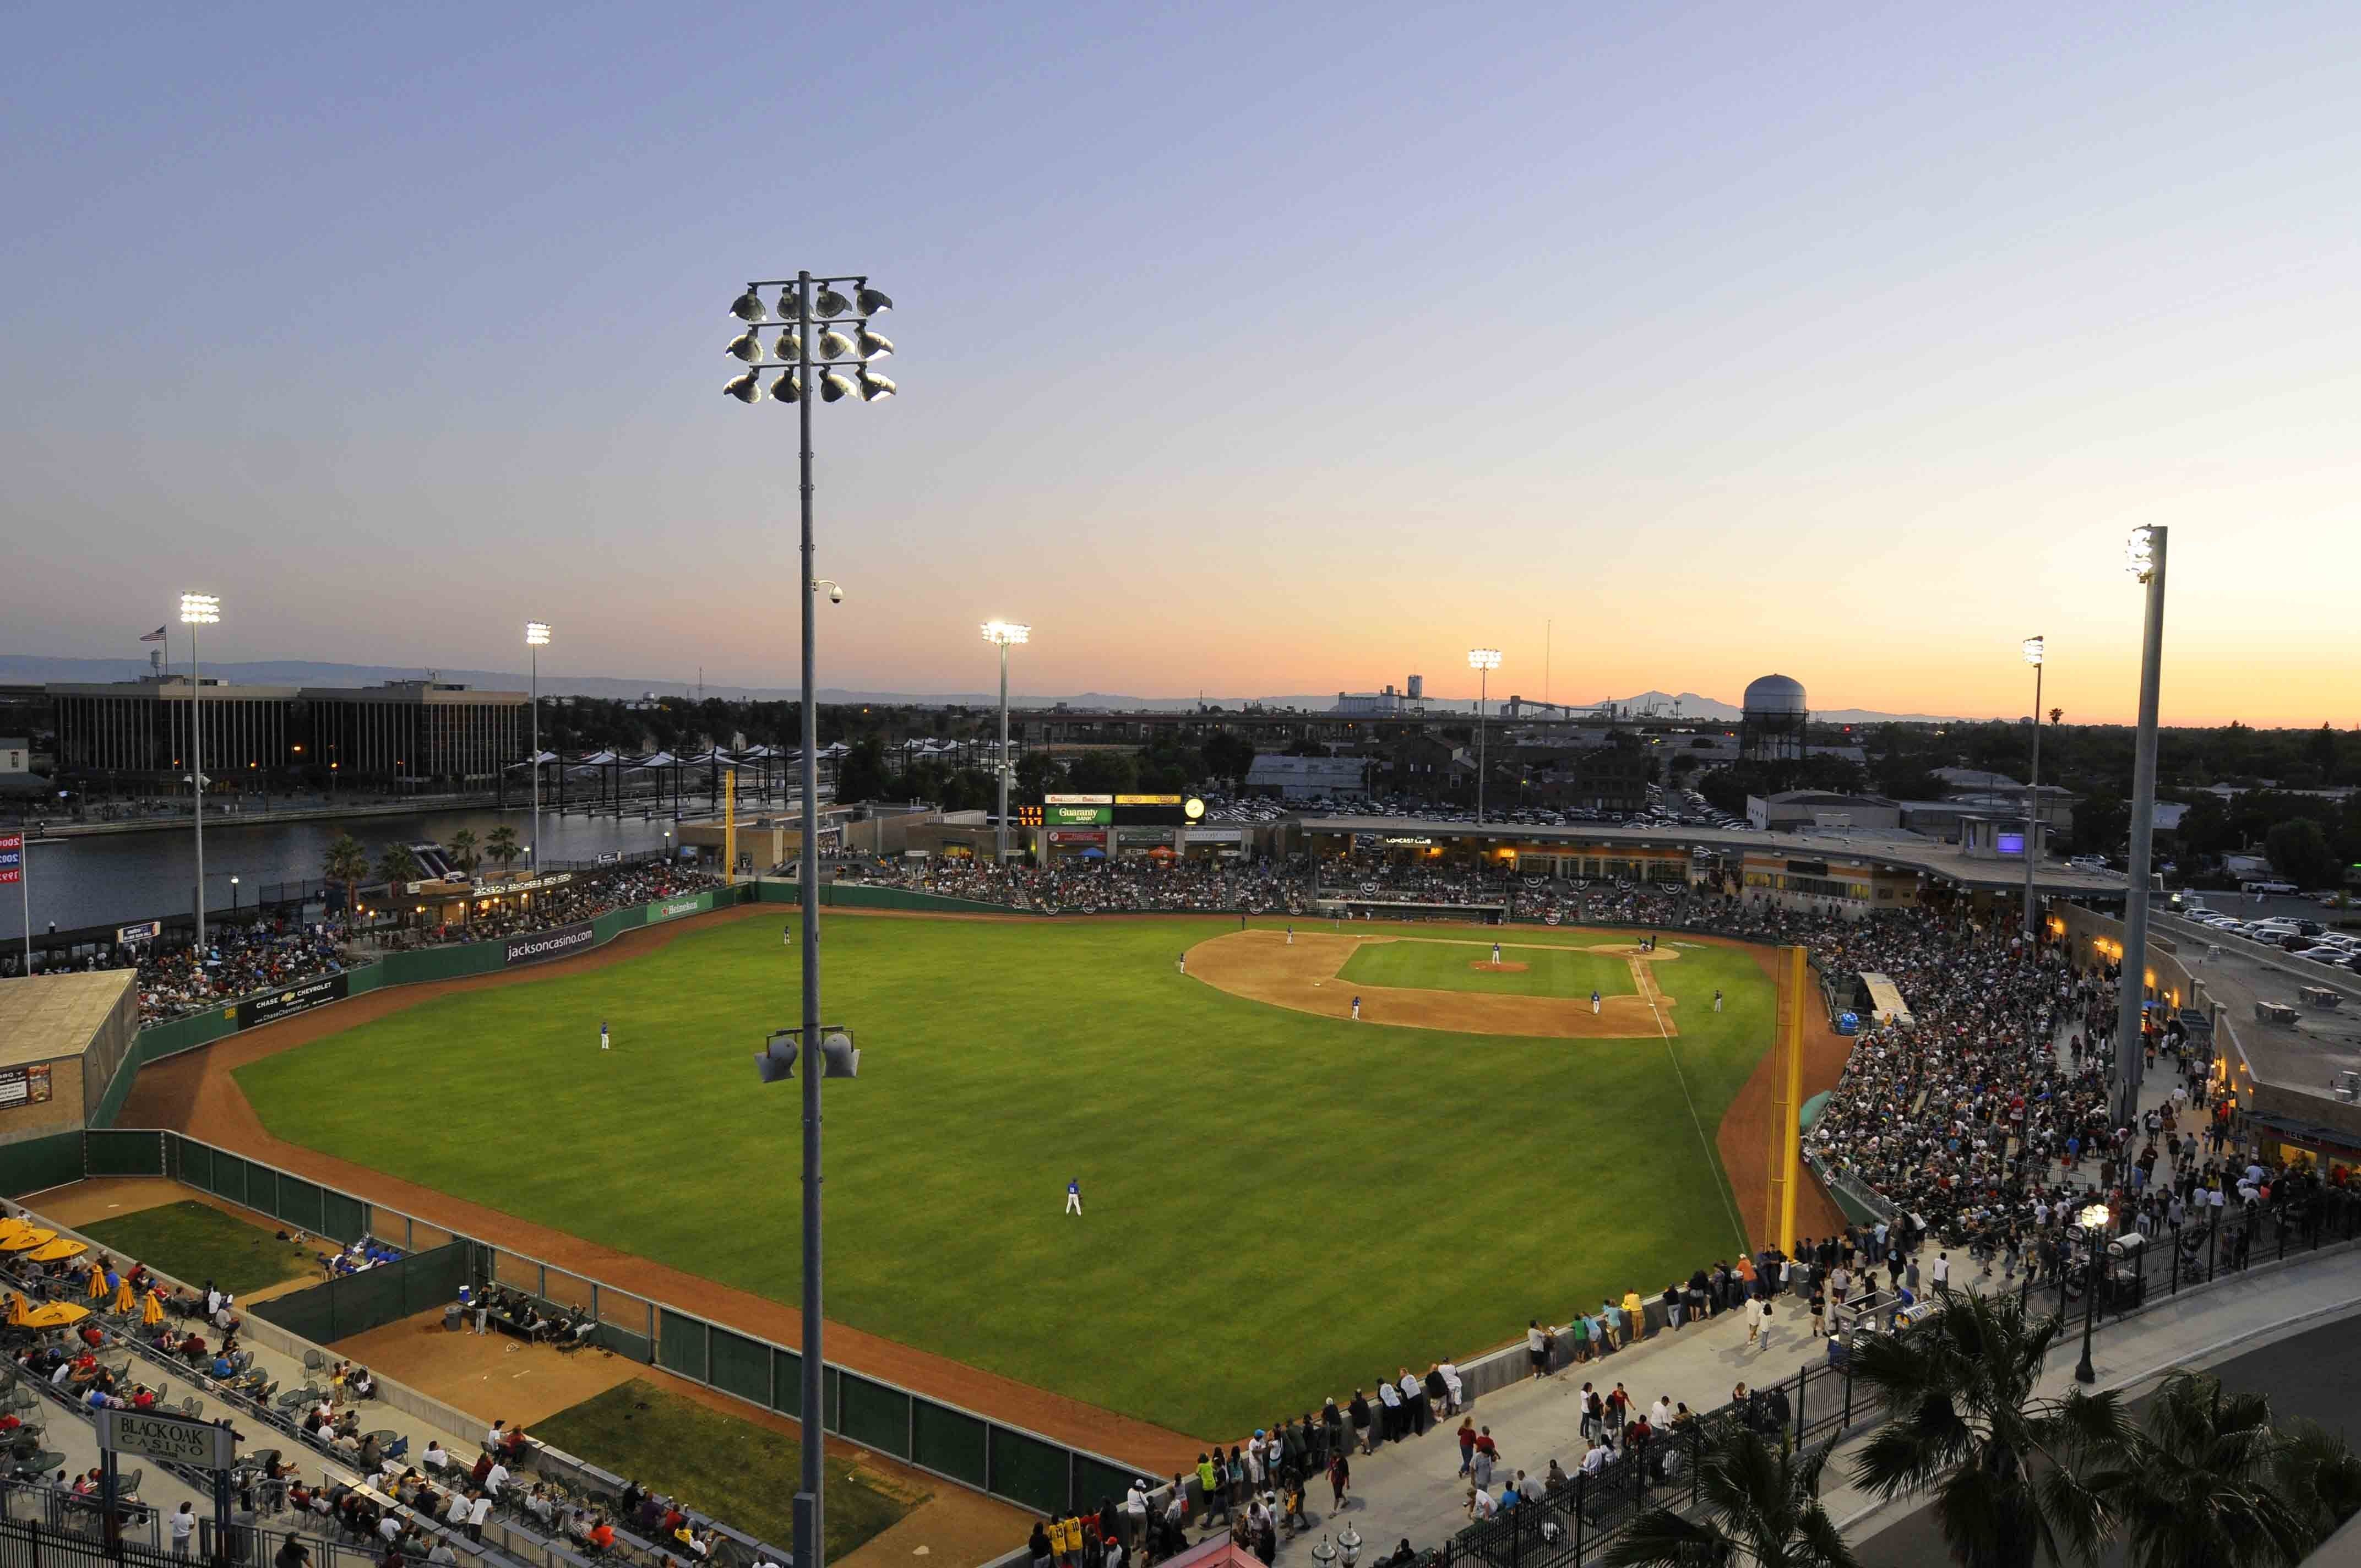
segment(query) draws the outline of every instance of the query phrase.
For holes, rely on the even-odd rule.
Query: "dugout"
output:
[[[102,1104],[133,1044],[139,1020],[135,970],[117,970],[35,976],[0,981],[0,1146],[80,1130],[101,1118]]]

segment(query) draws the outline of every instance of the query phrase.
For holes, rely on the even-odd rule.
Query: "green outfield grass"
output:
[[[1477,1351],[1609,1291],[1648,1291],[1741,1244],[1710,1133],[1770,1039],[1773,992],[1748,953],[1686,946],[1653,975],[1680,1006],[1677,1040],[1567,1041],[1375,1027],[1250,1003],[1175,972],[1175,952],[1237,927],[1234,919],[932,921],[840,916],[826,924],[823,1016],[857,1030],[862,1076],[828,1083],[828,1312],[837,1321],[1197,1435],[1227,1439],[1414,1361]],[[595,971],[447,996],[239,1069],[237,1079],[271,1131],[296,1142],[613,1247],[791,1303],[798,1291],[798,1101],[795,1086],[758,1087],[751,1058],[767,1034],[797,1015],[797,956],[769,917],[689,930],[649,956]],[[1598,934],[1521,926],[1518,942],[1573,948]],[[1068,1179],[1081,1179],[1086,1214],[1061,1213]],[[1455,929],[1431,925],[1375,928],[1433,938]]]
[[[1347,960],[1339,976],[1358,985],[1587,998],[1594,989],[1605,996],[1635,992],[1628,959],[1554,944],[1523,945],[1523,932],[1513,928],[1501,933],[1503,962],[1525,963],[1524,971],[1478,971],[1470,966],[1490,959],[1490,938],[1472,927],[1466,934],[1363,945]]]

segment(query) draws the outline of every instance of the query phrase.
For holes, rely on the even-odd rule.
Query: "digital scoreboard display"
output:
[[[1202,801],[1177,794],[1046,794],[1040,806],[1025,808],[1039,814],[1030,820],[1049,828],[1116,827],[1180,827],[1199,821],[1205,811]]]

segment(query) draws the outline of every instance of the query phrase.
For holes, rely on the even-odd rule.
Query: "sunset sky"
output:
[[[223,596],[210,656],[522,668],[522,621],[556,623],[544,670],[779,686],[795,683],[795,413],[724,400],[729,302],[750,277],[865,269],[891,294],[898,400],[818,409],[820,571],[848,590],[823,623],[822,685],[898,690],[983,689],[994,676],[982,619],[1029,620],[1020,690],[1239,695],[1369,689],[1420,671],[1434,694],[1472,694],[1471,643],[1505,651],[1492,691],[1590,700],[1654,687],[1728,699],[1773,668],[1804,681],[1816,707],[2016,715],[2031,707],[2019,639],[2049,636],[2049,701],[2074,721],[2125,720],[2135,706],[2140,594],[2122,565],[2133,525],[2172,526],[2166,721],[2361,725],[2361,6],[1352,5],[768,6],[17,8],[1,104],[0,328],[14,403],[1,437],[2,653],[130,656],[185,587]]]

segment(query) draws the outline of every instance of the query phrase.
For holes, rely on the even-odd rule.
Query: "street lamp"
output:
[[[1476,825],[1480,828],[1484,825],[1485,713],[1489,671],[1499,666],[1502,655],[1498,649],[1470,649],[1468,655],[1469,665],[1479,672],[1478,739],[1478,757],[1477,773]]]
[[[240,879],[238,875],[233,874],[228,878],[233,890],[233,913],[234,920],[239,910],[239,890]]]
[[[2092,1353],[2093,1319],[2102,1255],[2108,1244],[2107,1230],[2112,1216],[2105,1202],[2095,1202],[2083,1209],[2077,1217],[2084,1234],[2089,1252],[2086,1283],[2085,1320],[2081,1359],[2073,1373],[2075,1380],[2086,1385],[2096,1382]]]
[[[2155,525],[2134,530],[2127,543],[2127,568],[2146,588],[2140,694],[2128,863],[2128,888],[2117,1033],[2118,1126],[2136,1123],[2144,1067],[2145,960],[2149,916],[2149,889],[2155,811],[2160,672],[2169,529]]]
[[[220,600],[217,596],[184,592],[181,597],[180,620],[189,626],[192,661],[191,720],[195,836],[196,889],[195,927],[196,947],[202,951],[205,941],[205,908],[203,834],[203,763],[201,715],[201,681],[197,628],[218,623]]]
[[[821,1039],[819,1010],[814,535],[811,376],[815,351],[829,365],[818,389],[824,401],[876,401],[895,393],[895,382],[873,371],[872,362],[893,352],[892,344],[870,329],[869,320],[893,304],[862,276],[821,278],[799,270],[794,280],[751,280],[729,311],[744,328],[725,351],[747,367],[723,390],[750,406],[766,396],[761,377],[776,372],[767,395],[798,409],[800,438],[801,690],[800,944],[802,1039],[810,1043]],[[807,1071],[802,1091],[803,1159],[800,1404],[803,1434],[800,1488],[794,1502],[795,1568],[822,1568],[824,1453],[821,1263],[821,1073]],[[761,291],[775,287],[779,328],[767,354],[757,329],[772,318]]]
[[[530,621],[525,625],[525,638],[532,663],[532,717],[531,723],[533,843],[537,846],[540,825],[539,773],[541,765],[538,738],[538,697],[537,660],[539,648],[549,644],[551,629],[547,623]]]
[[[2037,791],[2042,707],[2041,700],[2043,670],[2046,655],[2046,638],[2038,635],[2023,640],[2023,657],[2036,670],[2036,701],[2032,710],[2032,748],[2027,798],[2027,823],[2024,850],[2026,866],[2024,918],[2026,939],[2030,948],[2037,946],[2038,935],[2036,905],[2036,871],[2040,828]]]
[[[1011,646],[1029,642],[1029,625],[994,620],[984,623],[982,630],[984,640],[996,645],[999,651],[1000,680],[998,773],[998,818],[996,850],[998,863],[1005,867],[1008,860],[1009,729],[1008,722],[1007,649]]]

